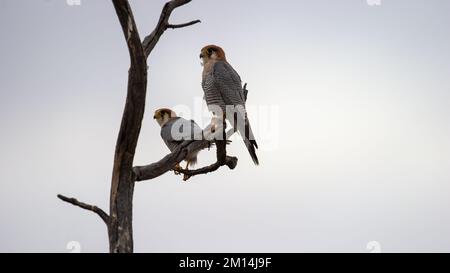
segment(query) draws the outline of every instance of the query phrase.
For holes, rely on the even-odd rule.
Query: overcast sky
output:
[[[450,28],[450,2],[446,0],[382,0],[380,6],[369,6],[365,0],[256,1],[228,0],[195,0],[188,5],[176,10],[171,19],[174,24],[201,18],[202,24],[166,32],[149,58],[149,81],[146,112],[134,164],[141,165],[157,161],[169,152],[159,137],[159,127],[153,119],[153,111],[159,107],[174,107],[186,117],[195,117],[202,99],[200,49],[207,44],[219,44],[225,49],[229,61],[249,85],[249,114],[259,145],[260,167],[254,166],[242,142],[236,138],[228,152],[239,157],[238,167],[233,172],[225,168],[206,176],[193,177],[188,184],[172,173],[136,185],[134,203],[134,239],[136,252],[368,252],[365,245],[376,240],[384,252],[413,251],[450,252]],[[81,0],[81,6],[70,6],[63,0],[0,0],[0,252],[68,252],[66,246],[69,241],[78,241],[83,252],[108,252],[106,228],[98,216],[59,201],[55,196],[59,193],[76,197],[85,202],[96,204],[108,211],[113,154],[125,98],[129,60],[124,38],[110,0]],[[142,38],[152,31],[165,0],[131,0]],[[200,153],[200,166],[215,161],[213,151]]]

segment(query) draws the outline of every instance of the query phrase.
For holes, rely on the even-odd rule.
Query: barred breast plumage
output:
[[[245,101],[240,78],[236,71],[227,62],[221,61],[217,61],[212,67],[209,72],[203,76],[202,86],[204,91],[206,102],[208,106],[217,105],[221,107],[224,112],[226,105],[231,105],[235,106],[240,105],[245,108]]]
[[[225,111],[225,107],[226,105],[219,90],[215,87],[215,82],[214,75],[211,73],[205,76],[202,82],[202,86],[204,91],[204,98],[208,106],[210,111],[214,111],[213,110],[210,106],[216,105],[220,106],[222,109],[222,111]]]

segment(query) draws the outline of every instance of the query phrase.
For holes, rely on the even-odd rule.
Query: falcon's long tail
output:
[[[258,146],[255,140],[251,140],[247,139],[244,138],[244,142],[248,150],[255,165],[259,165],[259,162],[258,157],[257,157],[255,148],[258,148]]]
[[[258,145],[254,137],[247,115],[245,113],[245,122],[239,123],[238,119],[235,115],[234,125],[237,121],[237,129],[241,135],[243,139],[245,145],[255,165],[259,165],[259,161],[257,156],[256,153],[256,149],[258,149]],[[239,124],[245,124],[245,126],[239,126]]]

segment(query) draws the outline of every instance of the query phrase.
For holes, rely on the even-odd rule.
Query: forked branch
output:
[[[206,140],[195,140],[193,141],[186,141],[179,146],[179,147],[159,161],[145,166],[138,166],[133,168],[135,181],[141,181],[150,180],[162,175],[167,172],[174,170],[175,166],[182,161],[183,161],[187,154],[200,148],[205,148],[210,147],[211,142]],[[208,166],[194,170],[184,170],[176,169],[177,172],[184,174],[184,179],[185,181],[194,176],[213,172],[226,165],[232,170],[237,166],[238,158],[227,156],[226,145],[231,137],[236,131],[232,128],[226,132],[225,141],[216,141],[217,153],[217,161],[214,163]],[[248,92],[247,83],[244,83],[243,90],[246,101],[247,99]],[[204,132],[211,132],[212,123],[204,129]],[[208,135],[206,138],[213,139],[212,135]]]
[[[180,169],[182,170],[177,170],[178,172],[184,174],[184,176],[183,180],[186,181],[192,177],[197,175],[206,174],[216,171],[221,167],[226,165],[229,169],[233,170],[237,165],[238,161],[238,157],[234,157],[226,156],[224,161],[220,161],[220,160],[216,161],[214,164],[201,168],[193,170],[188,170]]]
[[[184,160],[187,154],[192,153],[192,151],[195,151],[206,148],[210,146],[210,142],[206,140],[196,140],[192,141],[185,141],[171,153],[167,155],[163,158],[157,162],[144,166],[139,166],[132,168],[135,176],[135,181],[139,181],[150,180],[160,176],[165,173],[174,169],[177,164]]]
[[[143,42],[143,46],[146,56],[148,57],[164,32],[166,30],[169,28],[173,29],[185,27],[193,25],[202,22],[199,20],[195,20],[187,23],[181,24],[170,24],[169,21],[170,16],[173,10],[192,1],[190,0],[173,0],[166,3],[163,8],[157,25],[151,34],[146,37]]]
[[[206,174],[217,170],[221,167],[227,165],[231,170],[236,167],[238,160],[236,157],[227,156],[226,145],[231,142],[228,140],[235,132],[232,128],[226,132],[226,141],[214,140],[193,140],[185,141],[181,144],[172,152],[157,162],[144,166],[138,166],[133,168],[135,181],[141,181],[150,180],[160,176],[169,171],[175,170],[175,166],[185,159],[186,156],[194,151],[197,151],[208,148],[215,142],[217,151],[217,160],[214,164],[195,170],[183,170],[177,169],[176,171],[185,175],[183,180],[187,181],[190,177],[202,174]],[[205,134],[206,139],[213,139],[215,133],[210,134]],[[212,125],[210,124],[205,128],[204,132],[209,131]],[[221,130],[221,127],[216,127]]]

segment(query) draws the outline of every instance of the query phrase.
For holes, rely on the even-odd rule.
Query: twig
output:
[[[195,20],[184,24],[180,24],[174,25],[169,23],[169,19],[171,14],[173,10],[192,1],[190,0],[172,0],[165,4],[161,13],[160,18],[157,25],[151,34],[146,37],[145,38],[142,44],[145,52],[146,57],[148,57],[164,32],[166,30],[169,28],[175,29],[176,28],[180,28],[189,26],[202,22],[199,20]]]
[[[201,168],[194,170],[187,170],[181,169],[176,171],[185,175],[183,180],[186,181],[192,177],[198,175],[205,174],[216,171],[217,170],[221,167],[226,165],[227,166],[232,170],[236,167],[238,162],[238,158],[234,157],[226,156],[225,161],[223,162],[218,161],[215,163],[211,165]]]
[[[109,225],[109,218],[108,214],[98,207],[96,206],[80,202],[76,199],[74,198],[70,198],[59,194],[59,195],[56,196],[63,201],[79,207],[93,212],[97,214],[105,223],[105,224]]]
[[[201,22],[200,20],[195,20],[187,23],[181,24],[169,24],[165,27],[168,29],[168,28],[173,29],[181,28],[193,25],[198,23],[202,23]]]

